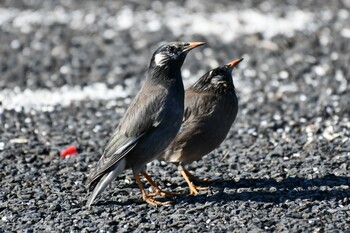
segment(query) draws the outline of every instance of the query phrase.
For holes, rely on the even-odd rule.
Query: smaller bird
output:
[[[136,181],[142,194],[143,200],[152,205],[157,205],[168,204],[152,199],[151,194],[147,194],[140,179],[140,174],[144,176],[149,183],[156,189],[156,194],[160,193],[163,194],[145,171],[146,164],[157,158],[160,154],[172,141],[180,128],[184,110],[184,90],[181,73],[181,68],[189,51],[205,43],[202,42],[170,42],[159,47],[154,53],[151,59],[146,80],[134,100],[130,105],[120,123],[108,142],[104,151],[95,169],[92,170],[88,177],[88,187],[93,190],[87,202],[89,208],[97,196],[101,194],[114,179],[126,169],[131,168]]]
[[[231,126],[235,120],[238,112],[238,100],[235,92],[235,88],[232,78],[232,71],[244,58],[234,60],[227,64],[214,69],[208,72],[204,75],[193,85],[185,91],[185,110],[182,124],[180,130],[175,138],[162,154],[162,159],[175,164],[189,186],[191,195],[199,194],[199,190],[207,189],[208,188],[198,187],[193,184],[192,180],[201,181],[189,172],[184,166],[196,160],[198,160],[219,146],[226,137],[229,131]]]

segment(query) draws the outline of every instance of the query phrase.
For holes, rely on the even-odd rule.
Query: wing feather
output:
[[[131,104],[116,130],[107,144],[103,154],[100,159],[96,167],[88,177],[88,184],[90,187],[115,165],[117,163],[123,158],[139,143],[143,136],[149,132],[158,125],[162,118],[161,114],[163,107],[163,101],[161,101],[167,94],[166,90],[160,86],[148,86],[147,93],[141,89],[139,93]],[[142,87],[145,88],[147,84]]]

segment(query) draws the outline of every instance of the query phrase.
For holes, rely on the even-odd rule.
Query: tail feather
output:
[[[87,206],[90,208],[91,205],[97,196],[101,194],[112,181],[120,174],[124,171],[126,166],[126,162],[125,158],[123,159],[122,159],[115,165],[114,169],[102,176],[102,177],[98,182],[89,198],[87,202]]]

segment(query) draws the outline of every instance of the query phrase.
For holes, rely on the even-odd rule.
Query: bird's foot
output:
[[[152,179],[145,171],[142,171],[141,173],[150,184],[153,188],[155,191],[155,192],[147,194],[147,196],[152,197],[159,195],[163,197],[172,196],[181,195],[173,192],[171,192],[163,191]]]
[[[188,184],[190,189],[190,195],[195,195],[199,194],[199,192],[204,190],[208,190],[208,187],[202,187],[196,186],[191,182],[192,183]]]
[[[188,176],[190,180],[194,181],[195,183],[204,184],[210,184],[215,182],[216,181],[208,178],[206,178],[202,179],[190,173],[189,171],[185,170],[186,175]]]
[[[192,181],[191,180],[194,176],[196,180],[197,179],[199,179],[186,170],[182,168],[180,171],[180,172],[184,178],[188,185],[190,189],[190,195],[195,195],[199,194],[199,191],[205,190],[209,190],[208,189],[207,187],[201,187],[194,185]]]
[[[143,195],[143,200],[148,203],[152,205],[152,206],[163,205],[171,205],[171,202],[170,201],[162,202],[154,199],[149,196],[149,194],[147,195]]]
[[[147,196],[152,197],[159,195],[163,197],[170,197],[177,196],[181,195],[181,194],[173,192],[170,192],[164,191],[159,188],[160,189],[156,189],[156,191],[152,193],[147,194],[149,195]]]
[[[170,202],[164,202],[158,201],[154,199],[148,194],[146,192],[140,179],[139,174],[133,172],[135,179],[139,187],[144,201],[152,205],[152,206],[163,205],[169,205],[172,203]],[[155,184],[149,176],[145,173],[147,175],[145,176],[148,181],[155,185]],[[156,189],[157,190],[161,188]],[[158,187],[157,185],[156,187]]]

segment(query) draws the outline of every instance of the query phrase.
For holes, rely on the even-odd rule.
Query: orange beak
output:
[[[244,58],[239,58],[241,59],[236,59],[228,63],[227,66],[230,66],[228,67],[233,68],[237,66],[243,59]]]
[[[189,51],[197,47],[205,44],[205,42],[188,42],[188,44],[185,48],[184,51]]]

